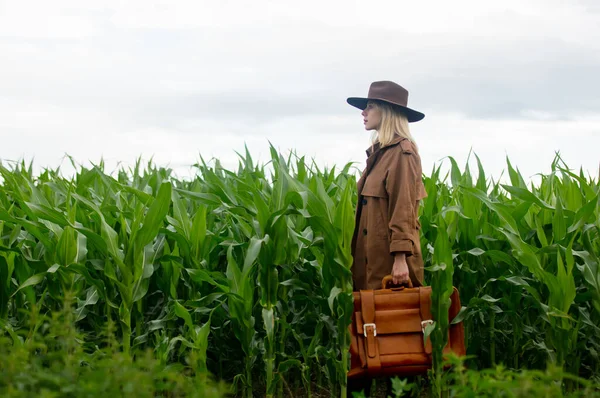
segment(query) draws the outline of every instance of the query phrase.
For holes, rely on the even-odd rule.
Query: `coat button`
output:
[[[366,256],[365,259],[365,264],[368,264],[368,260]]]
[[[366,205],[367,203],[367,199],[363,198],[362,201],[362,205]]]
[[[366,235],[367,235],[367,229],[365,229],[367,228],[363,229],[363,234]]]

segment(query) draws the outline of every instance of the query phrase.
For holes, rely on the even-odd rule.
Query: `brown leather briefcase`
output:
[[[423,287],[413,288],[411,283],[408,287],[388,288],[392,276],[387,276],[382,282],[382,290],[364,290],[354,293],[354,310],[350,327],[351,335],[351,365],[347,378],[367,376],[404,376],[426,374],[432,363],[432,347],[430,337],[424,343],[424,330],[427,324],[432,323],[431,308],[431,287]],[[464,330],[462,322],[450,326],[448,343],[443,353],[453,352],[459,355],[465,355]],[[461,308],[458,290],[455,287],[451,299],[452,303],[449,312],[450,322],[457,315]]]

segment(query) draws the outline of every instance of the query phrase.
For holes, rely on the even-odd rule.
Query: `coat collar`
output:
[[[407,138],[396,135],[392,141],[391,140],[390,144],[383,148],[381,148],[380,143],[377,143],[366,150],[367,157],[371,157],[371,155],[378,152],[382,149],[384,150],[393,146],[397,145],[402,141],[407,139]]]

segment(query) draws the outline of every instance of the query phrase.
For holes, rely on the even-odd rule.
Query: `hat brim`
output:
[[[425,116],[424,114],[415,110],[386,100],[374,98],[350,97],[347,99],[347,103],[359,109],[363,110],[366,108],[368,101],[373,100],[385,102],[392,105],[400,112],[406,116],[409,122],[416,122],[422,120]]]

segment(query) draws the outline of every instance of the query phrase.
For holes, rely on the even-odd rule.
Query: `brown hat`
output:
[[[369,100],[376,100],[386,102],[393,105],[398,111],[406,116],[409,122],[416,122],[421,120],[426,116],[422,113],[407,107],[408,97],[408,91],[401,86],[391,81],[378,81],[372,83],[369,89],[367,98],[357,97],[351,97],[346,100],[349,104],[362,110],[365,109]]]

